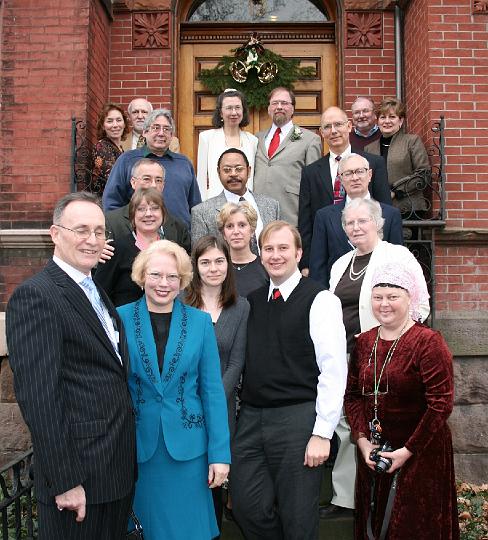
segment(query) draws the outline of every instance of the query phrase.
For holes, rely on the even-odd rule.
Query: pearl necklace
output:
[[[356,249],[353,254],[351,263],[349,269],[349,277],[351,281],[356,281],[362,277],[365,273],[369,265],[369,263],[363,268],[358,272],[355,272],[353,268],[356,258],[357,253],[357,249]]]

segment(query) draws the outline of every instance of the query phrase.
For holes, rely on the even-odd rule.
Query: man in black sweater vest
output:
[[[260,237],[261,259],[270,279],[270,285],[257,290],[248,297],[251,308],[248,321],[248,336],[241,411],[232,450],[231,485],[234,515],[247,540],[318,540],[319,515],[318,510],[322,463],[329,457],[330,441],[340,417],[347,375],[346,342],[340,300],[314,281],[301,276],[298,265],[302,252],[300,235],[295,228],[282,220],[267,224]]]

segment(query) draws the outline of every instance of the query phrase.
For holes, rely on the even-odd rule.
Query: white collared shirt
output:
[[[282,142],[286,138],[293,127],[293,122],[291,119],[288,123],[281,127],[280,140],[280,145]],[[269,146],[275,132],[278,127],[273,123],[265,139],[265,144],[266,150],[268,153]]]
[[[227,202],[239,204],[241,196],[254,208],[257,213],[257,224],[255,234],[257,242],[264,226],[255,198],[251,191],[247,190],[242,196],[235,194],[229,191],[224,188],[224,194],[226,198]]]
[[[63,271],[67,273],[70,278],[74,280],[87,297],[91,305],[91,300],[88,292],[81,284],[86,277],[90,277],[67,263],[55,255],[53,255],[53,260]],[[119,344],[119,332],[115,328],[112,318],[109,313],[107,308],[102,300],[104,318],[108,329],[111,334],[111,340],[114,343]]]
[[[309,320],[310,336],[314,345],[317,365],[320,373],[318,378],[316,406],[316,419],[312,434],[331,439],[341,416],[347,376],[346,337],[340,300],[330,292],[325,290],[318,293],[311,306]],[[299,282],[302,276],[298,269],[284,282],[278,286],[270,280],[268,299],[271,299],[273,288],[278,288],[285,303]]]
[[[335,160],[337,156],[340,155],[342,160],[343,159],[348,156],[352,153],[351,144],[340,154],[336,154],[330,150],[329,164],[330,168],[332,184],[332,187],[334,187],[335,180],[337,176],[339,164],[339,162]]]

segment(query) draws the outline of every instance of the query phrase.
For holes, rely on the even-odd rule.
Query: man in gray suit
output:
[[[273,122],[270,130],[257,133],[258,145],[255,161],[254,182],[254,193],[267,195],[278,201],[280,205],[282,219],[295,226],[298,222],[298,209],[301,173],[303,167],[319,159],[322,154],[322,147],[320,137],[308,130],[301,128],[292,121],[295,104],[295,97],[292,91],[283,87],[279,87],[270,92],[268,113]]]
[[[127,386],[128,353],[123,326],[117,313],[104,291],[97,288],[91,277],[91,270],[96,265],[105,242],[105,219],[97,198],[92,194],[81,192],[67,195],[57,203],[50,232],[55,247],[53,258],[43,270],[19,286],[10,298],[6,314],[6,330],[10,364],[13,370],[16,396],[24,418],[31,432],[35,458],[34,483],[38,506],[38,540],[121,540],[126,532],[135,479],[135,427],[132,403]]]
[[[192,246],[204,235],[219,235],[216,218],[223,205],[229,202],[238,203],[244,201],[248,202],[258,213],[258,221],[255,234],[257,240],[263,228],[269,222],[280,219],[280,207],[277,201],[263,195],[256,195],[247,189],[247,183],[251,170],[247,156],[243,151],[235,148],[229,148],[222,153],[218,161],[217,166],[219,177],[224,189],[218,196],[211,198],[192,208],[191,215],[191,234]],[[258,255],[256,243],[253,240],[252,251]]]

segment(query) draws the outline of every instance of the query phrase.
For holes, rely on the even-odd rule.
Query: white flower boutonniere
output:
[[[293,141],[299,140],[301,139],[303,134],[302,130],[298,126],[294,126],[290,136],[290,139]]]

